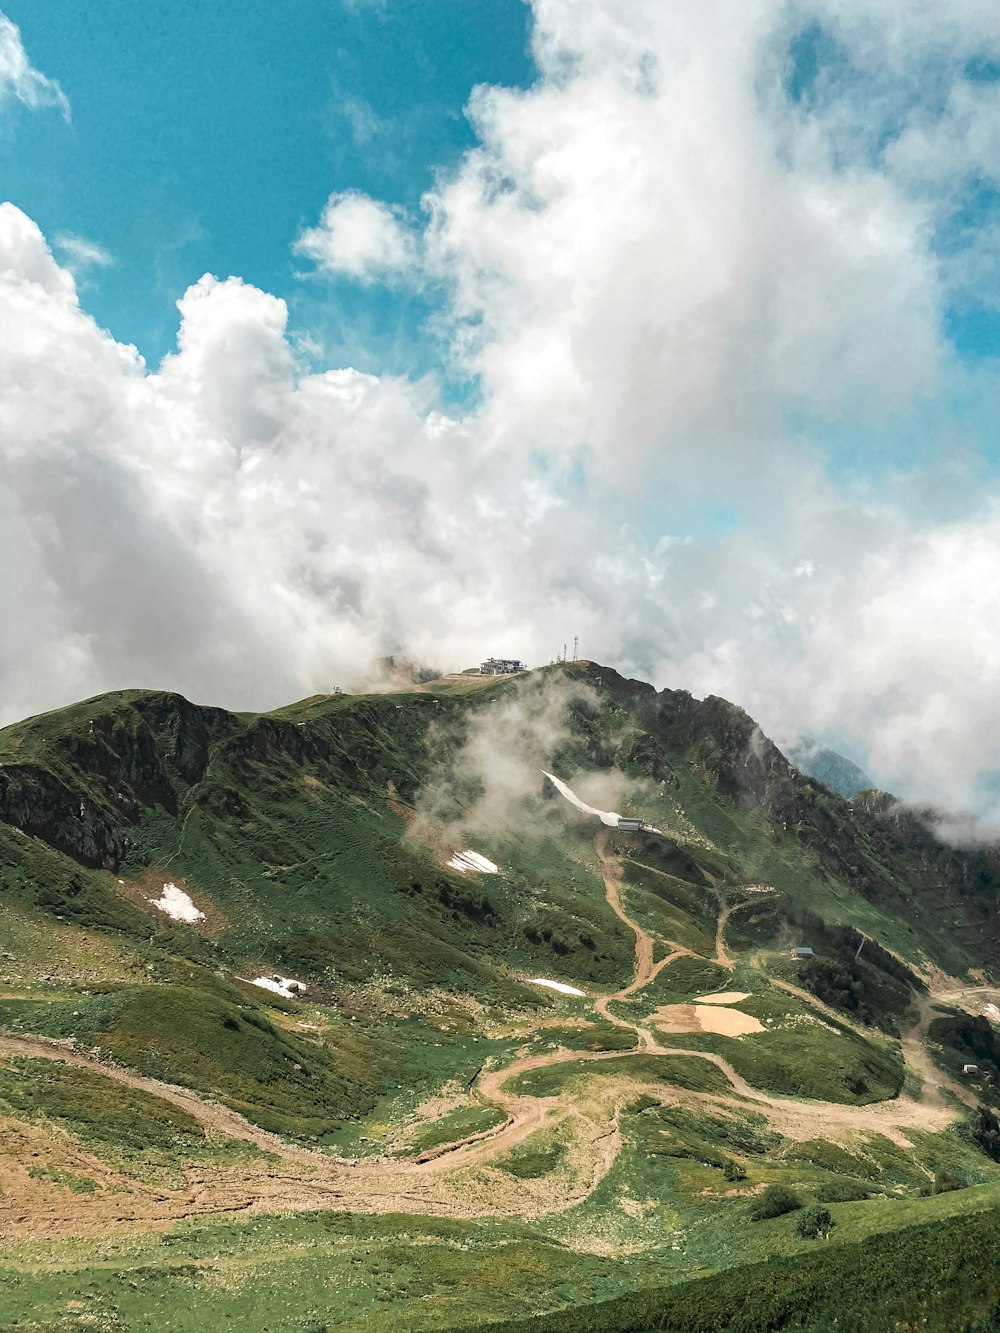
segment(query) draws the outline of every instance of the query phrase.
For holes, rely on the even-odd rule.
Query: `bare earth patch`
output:
[[[721,1005],[695,1004],[677,1004],[658,1007],[652,1018],[663,1032],[707,1032],[732,1037],[765,1031],[764,1027],[756,1017]]]

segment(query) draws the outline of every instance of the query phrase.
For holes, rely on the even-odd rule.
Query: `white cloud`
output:
[[[25,51],[18,26],[0,12],[0,107],[9,99],[14,98],[30,108],[54,107],[60,110],[66,120],[70,120],[70,104],[59,84],[33,67]]]
[[[332,194],[325,205],[318,226],[303,231],[295,243],[294,252],[312,260],[325,272],[366,281],[412,268],[416,262],[416,246],[412,235],[401,220],[400,212],[356,190]]]
[[[996,55],[997,35],[978,6],[873,3],[664,5],[658,0],[534,0],[537,83],[528,90],[479,89],[471,106],[479,142],[426,199],[431,224],[419,243],[392,209],[360,194],[335,195],[297,248],[326,270],[367,280],[424,264],[448,294],[443,320],[458,370],[481,377],[481,402],[461,417],[443,412],[433,385],[304,366],[282,301],[235,279],[202,278],[181,297],[178,349],[154,374],[92,322],[34,224],[10,206],[0,211],[0,565],[0,679],[7,718],[118,685],[159,684],[230,706],[269,706],[358,675],[384,651],[460,668],[495,652],[543,663],[577,633],[584,653],[670,685],[726,695],[750,708],[770,733],[842,736],[874,777],[907,793],[993,809],[989,774],[1000,746],[999,490],[975,456],[976,422],[995,420],[996,380],[960,370],[940,331],[960,276],[937,244],[948,209],[986,160],[989,97],[963,75],[969,58]],[[782,90],[789,39],[818,15],[840,55],[795,106]],[[828,470],[825,450],[842,434],[862,444],[862,475],[886,477],[881,491]],[[719,510],[733,514],[728,536],[689,516]],[[890,144],[857,128],[859,117],[896,127]]]
[[[549,77],[527,92],[479,89],[471,107],[482,145],[431,199],[430,255],[441,277],[454,283],[457,346],[482,378],[510,437],[529,449],[550,448],[552,436],[602,471],[711,451],[715,457],[765,452],[788,410],[850,417],[863,425],[931,390],[939,371],[937,267],[927,249],[923,208],[875,170],[841,174],[820,160],[792,169],[778,154],[776,124],[761,106],[759,81],[774,5],[664,6],[652,0],[623,9],[591,0],[538,0],[536,48]]]
[[[99,268],[113,266],[114,260],[110,253],[98,243],[68,232],[60,232],[55,236],[54,243],[66,266],[74,273],[79,273],[90,268]]]

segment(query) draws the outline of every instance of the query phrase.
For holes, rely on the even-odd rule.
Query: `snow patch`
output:
[[[164,885],[160,899],[146,899],[155,907],[175,920],[190,923],[205,920],[205,913],[197,908],[188,894],[179,888],[172,882],[168,882]]]
[[[528,979],[528,984],[532,984],[552,989],[563,994],[575,996],[584,996],[585,992],[578,988],[551,979],[541,978]]]
[[[305,984],[295,979],[275,975],[270,977],[259,977],[251,979],[243,979],[254,985],[268,990],[287,998],[296,998],[307,989]]]
[[[573,805],[583,813],[598,817],[606,825],[616,828],[622,816],[615,812],[602,811],[587,804],[577,797],[569,787],[554,775],[544,770],[541,770],[563,796]]]
[[[554,775],[544,770],[540,771],[548,778],[562,795],[575,807],[583,813],[598,817],[606,826],[617,829],[623,820],[630,817],[623,816],[616,812],[604,811],[591,806],[583,801],[563,782]],[[650,825],[645,825],[643,830],[659,834],[660,830]]]
[[[447,862],[447,866],[464,873],[468,872],[498,874],[498,866],[487,858],[468,848],[451,856]]]

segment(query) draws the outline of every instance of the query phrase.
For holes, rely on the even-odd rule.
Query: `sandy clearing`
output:
[[[526,984],[530,984],[545,987],[566,995],[581,997],[587,994],[582,990],[568,984],[545,978],[530,978]]]
[[[736,1037],[764,1031],[764,1027],[756,1017],[736,1009],[700,1004],[676,1004],[658,1007],[651,1019],[665,1032],[707,1032],[725,1036]]]
[[[206,919],[205,913],[197,908],[189,895],[173,882],[165,882],[159,899],[147,899],[151,905],[163,912],[174,920],[192,924]]]
[[[718,992],[696,997],[693,1002],[697,1005],[708,1004],[716,1004],[725,1005],[738,1003],[751,997],[749,992],[730,991],[728,992]]]

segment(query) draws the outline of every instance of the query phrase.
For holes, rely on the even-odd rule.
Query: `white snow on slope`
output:
[[[454,853],[446,863],[449,867],[464,872],[488,873],[493,874],[498,873],[498,866],[487,858],[469,848],[468,850]]]
[[[575,996],[584,996],[585,992],[582,990],[564,983],[549,979],[543,978],[528,979],[528,984],[532,984],[549,988],[563,994]]]
[[[616,828],[621,817],[618,813],[599,810],[585,803],[564,783],[552,774],[544,770],[541,770],[563,796],[582,812],[600,818],[605,825]]]
[[[281,995],[286,998],[296,998],[307,989],[303,983],[291,978],[274,976],[272,977],[259,977],[252,979],[244,979],[257,986]]]
[[[151,904],[175,920],[190,923],[194,923],[205,919],[205,914],[196,907],[188,894],[179,888],[172,882],[164,883],[162,894],[159,899],[147,899]]]
[[[577,990],[576,986],[569,986],[563,981],[552,981],[547,977],[528,977],[528,986],[548,986],[549,990],[557,990],[564,996],[581,996],[588,993],[584,990]]]
[[[545,770],[541,770],[546,777],[554,784],[558,791],[578,809],[583,813],[596,816],[606,825],[616,829],[623,817],[616,812],[602,811],[583,802],[564,782]],[[644,824],[644,831],[655,833],[661,833],[659,829],[649,824]]]

